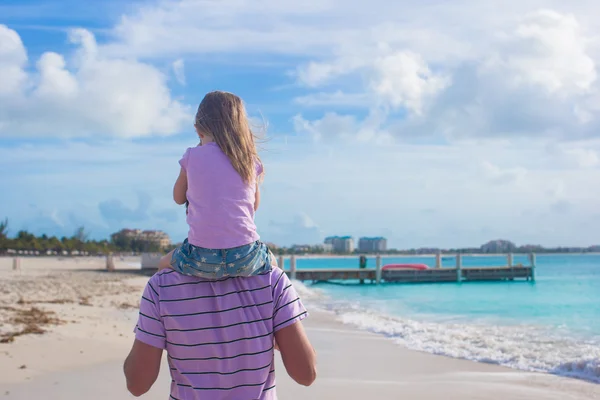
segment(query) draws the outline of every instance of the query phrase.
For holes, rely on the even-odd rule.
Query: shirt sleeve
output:
[[[273,317],[273,328],[274,332],[284,328],[304,319],[308,315],[307,311],[287,275],[281,269],[275,269],[278,273],[272,274],[275,279],[273,286],[273,302],[274,306]]]
[[[256,163],[256,175],[257,177],[263,174],[264,170],[264,169],[263,165],[261,161],[257,160]]]
[[[187,167],[190,154],[191,150],[191,148],[188,148],[185,152],[181,159],[179,161],[180,166],[187,172]]]
[[[159,310],[159,294],[158,275],[154,275],[149,281],[146,286],[140,302],[140,310],[137,324],[134,330],[136,339],[148,345],[162,349],[166,349],[166,337],[164,325]]]

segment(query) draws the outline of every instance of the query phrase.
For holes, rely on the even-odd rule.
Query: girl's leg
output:
[[[158,271],[165,269],[171,268],[171,261],[173,254],[175,250],[172,250],[167,254],[160,259],[158,267]]]
[[[270,249],[269,252],[271,260],[271,265],[274,269],[275,268],[279,267],[278,264],[277,258],[275,256],[271,251]]]

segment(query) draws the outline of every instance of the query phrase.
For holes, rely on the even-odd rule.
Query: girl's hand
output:
[[[173,250],[161,258],[158,264],[158,271],[160,271],[166,269],[172,269],[171,265],[171,261],[174,250]]]

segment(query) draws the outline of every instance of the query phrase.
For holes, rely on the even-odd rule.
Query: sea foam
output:
[[[457,358],[500,365],[521,370],[548,373],[600,383],[600,338],[586,339],[569,334],[566,330],[522,324],[518,325],[500,325],[495,323],[476,321],[470,322],[432,321],[411,316],[406,317],[386,315],[377,310],[370,309],[361,304],[330,299],[323,291],[318,291],[296,282],[295,286],[308,307],[334,312],[340,321],[358,328],[380,334],[409,349]]]

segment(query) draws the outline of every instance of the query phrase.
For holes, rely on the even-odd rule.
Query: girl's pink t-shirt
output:
[[[249,183],[244,182],[227,157],[221,150],[216,143],[210,142],[198,147],[188,148],[179,163],[186,172],[188,186],[186,195],[189,202],[187,220],[189,227],[188,242],[195,246],[212,249],[227,249],[241,246],[260,240],[254,221],[254,207],[257,185],[256,177],[260,176],[263,172],[263,166],[257,161],[255,179]]]

